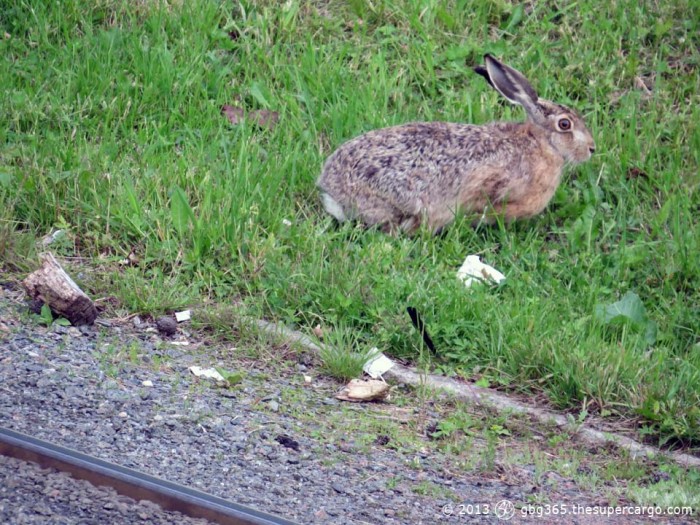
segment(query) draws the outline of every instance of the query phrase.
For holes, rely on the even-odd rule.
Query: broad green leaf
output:
[[[645,308],[641,300],[637,294],[633,292],[627,292],[620,301],[606,305],[596,305],[594,315],[595,319],[603,324],[608,325],[619,325],[626,324],[630,325],[635,329],[644,333],[644,337],[648,344],[652,344],[656,341],[657,327],[656,323],[649,319],[646,314]]]
[[[216,371],[223,377],[227,383],[229,387],[231,387],[241,382],[246,376],[245,372],[241,371],[229,371],[225,369],[219,367],[215,367]]]
[[[645,325],[647,320],[644,306],[641,300],[637,294],[633,292],[627,292],[620,301],[607,305],[596,305],[595,314],[596,318],[605,324],[614,324],[629,321],[638,326]]]
[[[51,325],[53,321],[53,315],[49,306],[44,303],[41,308],[40,315],[39,317],[41,322],[47,326]]]

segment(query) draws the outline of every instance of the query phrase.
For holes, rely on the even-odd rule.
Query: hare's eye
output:
[[[567,118],[560,118],[557,123],[560,130],[562,131],[566,131],[570,130],[572,126],[571,121]]]

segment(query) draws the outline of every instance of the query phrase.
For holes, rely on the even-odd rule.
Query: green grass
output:
[[[372,350],[356,351],[363,345],[358,341],[355,333],[340,322],[331,333],[325,334],[323,344],[320,348],[319,355],[322,370],[330,376],[343,381],[359,378],[363,375],[363,366],[376,354]]]
[[[663,441],[700,442],[700,234],[697,228],[700,142],[700,6],[689,0],[662,3],[623,1],[608,4],[588,0],[514,5],[508,2],[379,0],[259,2],[70,0],[61,3],[2,0],[0,12],[0,115],[0,256],[7,271],[26,272],[25,256],[35,253],[30,240],[62,227],[69,235],[56,249],[61,254],[88,257],[100,268],[80,282],[95,296],[115,295],[128,311],[157,313],[206,301],[235,302],[250,313],[301,326],[350,329],[361,353],[374,345],[395,356],[417,357],[421,343],[404,310],[410,304],[422,313],[446,367],[511,389],[545,393],[554,405],[612,416],[639,417],[639,433]],[[568,175],[544,215],[522,223],[472,229],[467,218],[457,221],[442,237],[391,237],[349,225],[338,228],[320,209],[314,184],[325,157],[344,141],[370,129],[418,119],[480,122],[525,118],[521,109],[506,104],[470,69],[489,51],[526,73],[542,96],[573,105],[583,112],[598,144],[594,158]],[[465,290],[453,275],[467,254],[476,253],[507,275],[507,283],[496,289]],[[272,129],[230,124],[219,114],[223,104],[280,112],[279,124]],[[629,291],[639,295],[647,321],[604,323],[596,308],[619,301]],[[135,268],[116,265],[133,250],[140,259]],[[656,337],[649,338],[645,326],[656,324]]]

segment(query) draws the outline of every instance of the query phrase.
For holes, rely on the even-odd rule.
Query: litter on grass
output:
[[[389,385],[383,381],[374,379],[353,379],[336,396],[336,398],[344,401],[355,402],[380,401],[387,399],[389,394]]]
[[[215,380],[219,382],[225,382],[226,380],[216,369],[212,368],[205,369],[201,367],[197,366],[190,366],[189,369],[191,373],[198,377],[203,377]]]
[[[363,369],[368,375],[374,379],[382,375],[392,367],[395,364],[375,347],[370,352],[371,358],[367,361],[363,367]]]
[[[186,311],[176,312],[175,314],[175,318],[178,323],[186,321],[191,319],[191,311],[189,310],[184,310]]]
[[[457,277],[462,280],[467,288],[471,287],[476,282],[481,282],[494,283],[498,284],[505,280],[505,276],[501,272],[490,266],[481,262],[479,256],[475,255],[469,255],[457,272]]]
[[[42,238],[41,243],[44,247],[46,247],[58,240],[64,237],[66,233],[65,230],[58,230]]]

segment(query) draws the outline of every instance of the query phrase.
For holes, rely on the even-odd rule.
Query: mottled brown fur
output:
[[[497,213],[502,213],[507,220],[536,215],[545,208],[559,185],[564,164],[586,161],[594,150],[594,142],[580,115],[565,106],[537,98],[534,90],[520,73],[487,54],[486,66],[480,74],[488,75],[489,83],[509,100],[524,107],[529,118],[523,123],[493,123],[482,126],[441,122],[413,123],[372,131],[345,143],[328,158],[318,182],[326,209],[339,220],[359,219],[369,226],[380,225],[387,231],[401,229],[414,232],[424,221],[432,231],[438,231],[453,220],[457,212],[484,213],[487,220]]]

